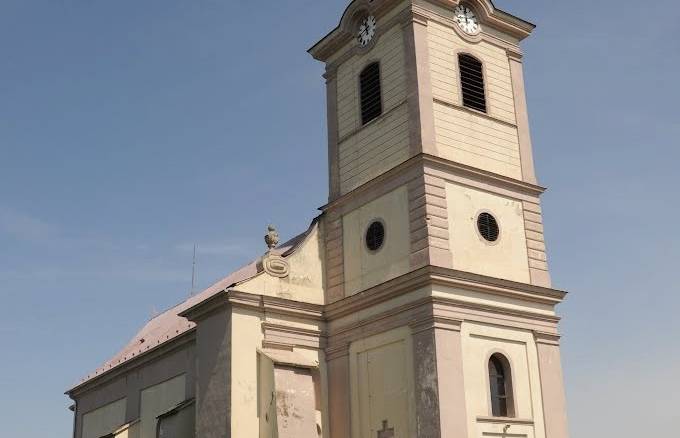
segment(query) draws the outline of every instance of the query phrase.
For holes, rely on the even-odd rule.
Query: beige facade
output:
[[[304,234],[280,245],[273,229],[265,237],[270,250],[253,262],[150,322],[121,352],[68,392],[75,402],[75,438],[104,436],[234,438],[412,438],[497,437],[564,438],[568,436],[560,358],[557,307],[566,293],[552,288],[547,261],[540,198],[544,190],[536,182],[523,78],[520,42],[532,32],[533,25],[498,9],[488,0],[353,0],[334,29],[309,51],[326,65],[329,159],[329,202]],[[366,67],[377,62],[379,75],[362,84],[360,78]],[[477,24],[469,34],[458,22],[459,10]],[[474,64],[463,64],[458,56],[469,54]],[[471,96],[484,102],[482,106],[470,104]]]

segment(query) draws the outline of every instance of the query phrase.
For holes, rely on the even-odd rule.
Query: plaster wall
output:
[[[345,294],[350,295],[406,273],[409,269],[410,243],[408,203],[408,192],[405,185],[343,216],[343,234],[345,289]],[[382,220],[385,228],[385,240],[382,248],[375,252],[369,251],[365,244],[365,234],[368,227],[374,220]]]
[[[82,438],[99,438],[114,431],[125,423],[125,419],[126,399],[124,398],[89,412],[83,416],[83,425]]]
[[[196,433],[199,438],[225,438],[231,436],[230,425],[231,406],[230,399],[231,369],[232,360],[231,353],[231,312],[227,309],[222,309],[200,320],[197,326],[196,343],[197,380],[196,415]]]
[[[451,183],[447,183],[446,190],[451,250],[453,257],[453,265],[454,269],[520,282],[530,283],[529,265],[525,230],[523,206],[521,201]],[[489,212],[497,219],[500,229],[499,239],[495,242],[488,242],[478,233],[477,218],[481,212]]]
[[[404,161],[409,157],[409,136],[408,113],[406,105],[406,78],[404,40],[401,25],[396,25],[378,37],[374,47],[366,51],[359,52],[341,64],[337,69],[338,157],[340,188],[341,194],[346,193]],[[359,75],[363,68],[374,61],[380,62],[380,70],[382,90],[382,103],[383,115],[363,126],[361,121]]]
[[[460,37],[452,27],[432,21],[428,25],[428,43],[432,89],[434,104],[435,133],[438,153],[444,158],[521,180],[522,173],[512,80],[508,56],[505,49],[485,41],[471,43]],[[462,106],[458,60],[458,53],[469,53],[482,61],[484,67],[485,85],[487,96],[487,114],[475,111]]]
[[[78,393],[74,397],[77,402],[76,433],[77,438],[84,437],[83,423],[84,414],[124,398],[126,399],[124,419],[117,426],[140,419],[140,394],[143,389],[163,382],[182,374],[186,375],[185,393],[187,398],[194,398],[195,390],[195,352],[193,340],[184,339],[185,343],[154,358],[118,376]],[[194,336],[190,332],[187,336]]]
[[[511,420],[516,420],[505,433],[513,436],[534,438],[545,438],[539,368],[536,344],[531,332],[514,329],[464,322],[461,329],[466,405],[468,416],[468,429],[470,438],[475,438],[503,433],[503,429]],[[507,421],[491,421],[490,390],[488,371],[488,359],[495,353],[502,353],[510,361],[515,416]]]
[[[181,375],[157,385],[147,388],[141,392],[141,410],[140,421],[141,438],[156,438],[157,416],[174,407],[186,399],[186,375]]]
[[[231,368],[231,436],[235,438],[246,437],[258,437],[260,424],[258,416],[258,356],[257,349],[262,347],[263,334],[261,325],[262,321],[259,313],[243,308],[233,308],[231,318],[232,323],[231,352],[232,361]]]
[[[263,273],[237,286],[239,291],[288,299],[296,301],[317,304],[324,304],[323,278],[324,266],[324,244],[320,236],[319,227],[315,226],[298,249],[286,258],[290,268],[289,275],[283,279]]]

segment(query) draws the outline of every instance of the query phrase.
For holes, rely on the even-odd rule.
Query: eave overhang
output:
[[[65,392],[70,398],[75,399],[80,394],[110,381],[123,374],[130,372],[131,370],[144,365],[182,347],[188,343],[194,342],[196,329],[197,328],[193,327],[184,333],[145,351],[126,361],[92,377],[88,377],[86,381],[77,385]]]

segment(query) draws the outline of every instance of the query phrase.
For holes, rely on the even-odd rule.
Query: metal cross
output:
[[[382,431],[378,431],[377,434],[377,438],[394,438],[394,428],[389,428],[388,430],[388,422],[387,420],[383,420],[382,424],[383,428]]]

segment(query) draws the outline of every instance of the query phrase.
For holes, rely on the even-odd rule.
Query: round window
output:
[[[377,251],[383,246],[385,237],[385,231],[383,223],[379,221],[375,221],[370,224],[366,232],[365,239],[367,248],[371,251]]]
[[[490,242],[494,242],[498,240],[500,231],[498,223],[495,218],[495,217],[488,213],[484,212],[478,216],[477,223],[478,229],[481,236],[486,240]]]

